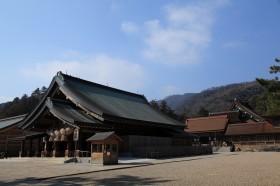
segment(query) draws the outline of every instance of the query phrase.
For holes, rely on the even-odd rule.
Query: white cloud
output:
[[[30,77],[35,79],[38,78],[44,81],[51,81],[53,76],[59,71],[61,71],[64,73],[73,73],[77,71],[82,67],[82,63],[81,63],[77,61],[67,61],[69,62],[59,61],[58,60],[54,61],[41,63],[37,63],[33,68],[26,69],[28,68],[22,69],[22,74],[26,77]]]
[[[121,30],[126,33],[136,33],[138,31],[138,27],[135,23],[127,21],[124,21],[121,26]]]
[[[118,10],[120,6],[118,1],[112,1],[110,5],[110,9],[113,11],[117,11]]]
[[[100,55],[93,57],[89,58],[78,61],[54,61],[42,63],[38,63],[34,68],[24,69],[23,68],[22,73],[25,77],[38,78],[42,80],[50,82],[53,76],[59,71],[84,79],[94,82],[129,91],[136,92],[143,88],[145,84],[146,79],[146,75],[144,71],[140,65],[131,62],[126,60],[112,58],[105,55]]]
[[[215,1],[204,1],[193,4],[189,4],[185,6],[180,6],[169,5],[164,8],[166,15],[167,24],[165,26],[158,20],[151,20],[146,22],[146,26],[148,30],[148,36],[145,41],[147,48],[143,52],[144,57],[149,60],[167,64],[188,64],[197,63],[202,54],[203,49],[209,45],[212,39],[211,30],[214,20],[214,10],[223,5],[229,1],[223,0],[217,0]]]

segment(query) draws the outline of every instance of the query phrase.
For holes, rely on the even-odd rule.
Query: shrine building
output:
[[[205,148],[198,148],[194,149],[192,145],[194,140],[197,136],[184,131],[186,125],[179,122],[152,108],[144,96],[95,83],[58,72],[54,77],[41,101],[32,112],[27,115],[21,123],[19,127],[22,131],[26,131],[30,134],[9,140],[21,140],[21,156],[67,157],[80,156],[90,156],[91,143],[86,141],[96,133],[111,132],[120,137],[118,153],[123,156],[131,156],[152,158],[212,153],[212,150]]]

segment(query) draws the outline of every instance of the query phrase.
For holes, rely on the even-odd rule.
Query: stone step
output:
[[[226,146],[228,147],[220,147],[218,150],[218,152],[230,152],[231,147]]]

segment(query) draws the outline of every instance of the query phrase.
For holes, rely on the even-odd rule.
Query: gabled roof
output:
[[[228,125],[225,135],[229,136],[240,135],[260,134],[261,134],[280,133],[280,128],[274,128],[273,125],[268,122],[264,121],[264,122],[249,123],[231,124]]]
[[[2,130],[14,125],[18,124],[23,121],[26,116],[26,114],[22,115],[6,118],[2,119],[0,119],[0,130]]]
[[[236,110],[241,111],[251,116],[250,117],[250,118],[255,121],[257,122],[261,121],[265,121],[266,120],[259,115],[250,109],[246,106],[240,101],[236,99],[235,99],[231,105],[229,109],[229,111],[234,111]]]
[[[87,114],[82,110],[78,108],[73,106],[70,101],[65,101],[48,98],[46,102],[46,106],[48,107],[50,112],[55,116],[61,119],[62,120],[72,124],[79,124],[83,123],[92,124],[101,124],[101,122],[95,119],[91,116]]]
[[[197,118],[187,119],[186,123],[187,127],[186,131],[192,133],[199,133],[210,132],[214,132],[225,131],[225,129],[227,125],[229,119],[227,115],[222,115],[218,116],[213,116]]]
[[[184,128],[185,125],[152,108],[144,96],[98,84],[74,77],[58,72],[56,76],[53,79],[44,98],[32,112],[28,116],[23,123],[22,128],[26,128],[30,126],[34,120],[34,117],[39,117],[38,112],[43,108],[48,96],[52,97],[58,89],[70,100],[70,101],[95,118],[100,121],[114,121],[132,124],[154,125],[159,126]]]
[[[60,120],[66,123],[75,127],[80,127],[78,126],[85,125],[90,126],[90,125],[94,126],[101,125],[102,123],[91,116],[85,113],[86,112],[77,107],[73,105],[70,101],[66,101],[54,99],[48,97],[44,103],[44,104],[40,105],[39,109],[35,112],[34,113],[33,117],[32,117],[27,121],[31,124],[34,122],[48,111],[51,113]],[[29,126],[28,125],[24,125],[26,126],[22,126],[20,127],[24,129]]]
[[[112,132],[103,132],[97,133],[91,137],[86,140],[87,141],[102,141],[108,139],[112,137],[116,138],[118,141],[123,141],[121,138],[116,135],[115,135],[114,131],[110,131]]]

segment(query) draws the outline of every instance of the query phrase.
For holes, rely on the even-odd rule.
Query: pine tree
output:
[[[259,84],[263,86],[265,90],[261,95],[257,97],[256,107],[256,111],[261,114],[266,115],[279,115],[280,113],[280,82],[278,77],[276,76],[275,78],[270,80],[266,79],[261,79],[257,78],[256,80]],[[280,72],[280,66],[278,65],[272,65],[274,66],[270,66],[270,71],[268,71],[272,74],[276,74]],[[274,62],[279,63],[280,59],[276,58]]]

